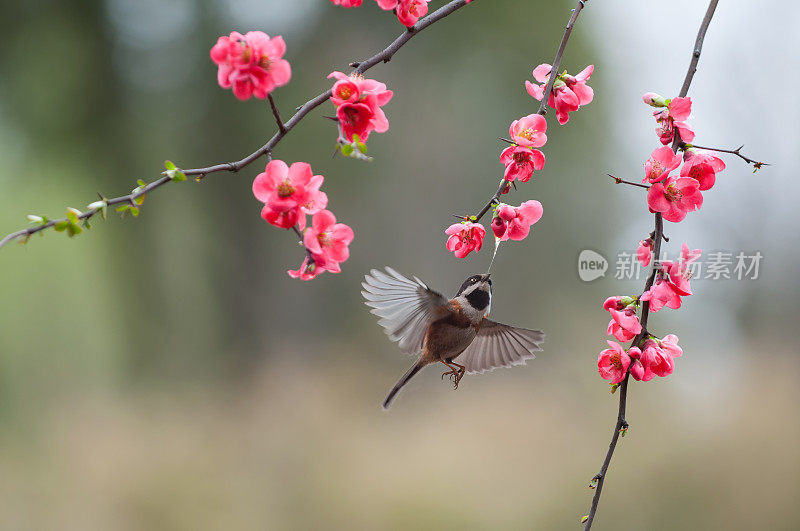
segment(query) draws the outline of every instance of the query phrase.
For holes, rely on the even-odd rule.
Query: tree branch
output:
[[[640,187],[649,190],[650,186],[641,183],[637,183],[632,181],[629,181],[622,179],[610,174],[606,174],[615,181],[615,184],[625,184],[633,186]]]
[[[270,156],[273,150],[286,134],[294,128],[309,112],[322,104],[332,96],[330,89],[309,100],[297,109],[294,115],[284,124],[270,94],[269,101],[279,129],[268,142],[254,152],[235,162],[222,163],[200,168],[180,170],[185,176],[195,176],[197,182],[212,173],[223,172],[237,172],[263,156]],[[468,0],[453,0],[420,20],[395,39],[388,47],[356,65],[356,73],[362,74],[380,62],[388,62],[400,48],[421,31],[468,4]],[[174,179],[165,176],[132,193],[106,200],[108,205],[130,203],[147,193],[159,188]],[[66,221],[67,217],[46,222],[38,226],[20,230],[9,234],[0,241],[0,249],[11,241],[18,239],[25,241],[32,235]],[[85,221],[93,217],[102,208],[91,208],[79,214],[78,219]]]
[[[620,384],[619,411],[614,433],[606,456],[600,471],[595,477],[596,483],[596,488],[589,513],[585,520],[584,531],[591,529],[597,510],[605,478],[618,441],[620,429],[627,428],[627,422],[625,416],[627,397],[627,388],[630,372]],[[706,13],[699,28],[689,67],[686,74],[680,93],[681,98],[686,96],[697,68],[702,49],[703,41],[719,0],[710,0]],[[653,255],[651,272],[646,282],[644,291],[648,291],[654,283],[660,266],[659,261],[663,232],[663,219],[661,213],[655,213],[654,218],[655,229],[653,235]],[[643,301],[640,322],[642,326],[642,330],[631,343],[631,347],[638,347],[642,345],[647,335],[646,329],[649,316],[649,301]],[[676,127],[672,146],[673,152],[676,152],[682,143]]]
[[[697,144],[690,144],[682,143],[679,149],[685,149],[694,148],[711,151],[726,153],[734,155],[738,157],[748,164],[752,164],[755,170],[759,169],[763,166],[769,166],[770,164],[752,159],[741,154],[740,150],[745,146],[743,145],[734,150],[695,145]]]
[[[566,46],[578,17],[585,4],[589,0],[578,0],[576,6],[572,11],[554,59],[552,65],[550,76],[537,113],[543,116],[547,114],[547,102],[553,90],[553,88]],[[498,204],[500,196],[508,186],[505,182],[501,182],[497,192],[491,197],[485,205],[474,218],[475,222],[479,221],[495,204]],[[516,143],[512,140],[499,137],[501,141],[512,144]]]
[[[562,39],[553,62],[548,82],[541,101],[538,114],[545,116],[547,112],[547,103],[552,92],[560,68],[563,55],[568,41],[571,35],[572,30],[581,11],[585,6],[585,0],[578,0],[576,7],[572,10],[572,14],[565,29]]]
[[[274,116],[280,132],[284,134],[287,132],[286,128],[282,120],[279,112],[273,98],[272,94],[268,92],[268,98],[273,115]]]

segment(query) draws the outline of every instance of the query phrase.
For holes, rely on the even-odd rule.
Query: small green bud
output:
[[[80,217],[82,213],[78,210],[70,207],[71,208],[67,208],[67,213],[66,215],[68,220],[73,224],[78,223]]]

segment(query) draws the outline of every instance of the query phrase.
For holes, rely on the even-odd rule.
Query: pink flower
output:
[[[695,135],[692,128],[686,121],[689,117],[691,113],[691,98],[685,97],[678,97],[670,100],[666,107],[656,111],[653,113],[658,125],[656,132],[661,142],[665,145],[669,144],[673,141],[676,129],[682,141],[689,142],[693,140]]]
[[[338,79],[332,89],[331,101],[337,108],[337,116],[341,134],[348,143],[354,141],[353,135],[358,134],[360,141],[365,142],[372,131],[382,133],[388,131],[389,123],[384,112],[381,108],[391,100],[393,92],[387,89],[385,84],[373,79],[367,79],[356,73],[348,76],[341,72],[334,71],[327,77]]]
[[[543,214],[543,209],[541,203],[535,200],[530,200],[523,203],[518,207],[512,207],[506,204],[502,203],[497,207],[496,214],[492,221],[492,228],[496,237],[503,241],[510,239],[518,241],[524,239],[528,236],[531,225],[539,221]]]
[[[472,251],[480,251],[486,232],[485,228],[481,224],[470,222],[458,223],[452,225],[446,229],[445,233],[450,236],[447,241],[446,248],[453,253],[459,258],[464,258]]]
[[[254,180],[252,188],[256,198],[265,204],[261,214],[263,218],[271,224],[283,228],[289,228],[297,224],[301,230],[306,226],[305,214],[313,214],[326,207],[328,199],[326,194],[319,189],[325,178],[320,175],[314,175],[309,164],[302,162],[297,162],[288,167],[285,162],[276,159],[269,162],[266,166],[265,171],[257,176]]]
[[[636,313],[636,307],[635,300],[630,297],[615,296],[607,298],[603,306],[612,315],[612,319],[607,329],[607,334],[612,335],[620,341],[629,341],[643,330]]]
[[[625,342],[630,341],[638,334],[629,331],[621,327],[613,318],[609,322],[607,329],[607,335],[612,335],[619,341]]]
[[[668,334],[659,342],[660,346],[665,353],[674,358],[682,356],[682,350],[677,344],[679,340],[677,336],[672,334]]]
[[[398,20],[407,27],[414,26],[419,19],[427,14],[428,10],[428,2],[431,0],[400,0],[395,10]]]
[[[678,223],[684,219],[687,213],[698,209],[702,206],[703,198],[699,188],[699,183],[694,179],[685,177],[675,178],[671,177],[664,181],[653,184],[649,189],[647,195],[648,206],[651,212],[661,212],[665,220]]]
[[[636,360],[631,365],[630,370],[631,374],[636,380],[647,381],[651,380],[654,376],[665,377],[674,372],[674,358],[682,355],[682,350],[677,345],[678,337],[673,335],[668,335],[661,341],[651,338],[646,340],[643,345],[643,350],[639,356],[635,356],[631,348],[630,357]]]
[[[229,37],[221,36],[210,52],[211,59],[218,65],[218,83],[223,88],[232,88],[234,95],[242,101],[254,96],[262,100],[277,87],[287,84],[291,77],[290,63],[282,58],[286,50],[286,46],[281,36],[271,38],[261,31],[252,31],[243,36],[237,32],[232,32]]]
[[[296,208],[294,209],[283,211],[274,210],[265,204],[261,212],[262,218],[272,225],[281,228],[290,228],[296,225],[298,225],[299,230],[304,230],[306,223],[306,219],[305,215],[300,216],[300,210]]]
[[[622,310],[634,302],[634,299],[630,297],[618,296],[614,296],[606,299],[603,304],[603,309],[608,311],[612,310]]]
[[[331,0],[332,3],[346,8],[357,7],[361,6],[363,0]]]
[[[603,379],[609,380],[613,383],[620,383],[625,378],[632,359],[618,343],[611,341],[606,341],[611,348],[601,351],[598,357],[598,369],[600,374]]]
[[[646,354],[641,351],[638,347],[633,347],[629,349],[628,353],[631,359],[631,363],[629,369],[631,375],[635,380],[639,381],[643,380],[646,381],[652,378],[652,375],[648,371],[645,358]]]
[[[691,276],[691,272],[689,266],[702,254],[700,249],[690,250],[687,243],[682,244],[681,258],[678,262],[664,261],[661,265],[662,272],[667,274],[673,289],[679,296],[687,296],[692,294],[689,280]]]
[[[684,153],[684,164],[679,175],[683,177],[690,177],[698,181],[699,185],[699,190],[704,191],[713,187],[717,173],[725,169],[725,164],[721,159],[708,153],[689,149]]]
[[[305,281],[311,280],[327,270],[319,264],[324,264],[324,257],[320,256],[313,256],[313,260],[310,262],[308,256],[306,256],[298,270],[288,270],[287,273],[291,278],[299,278]]]
[[[643,356],[643,362],[645,365],[645,376],[642,381],[647,381],[651,379],[655,376],[664,377],[672,373],[674,369],[674,362],[672,356],[659,345],[658,342],[652,339],[648,339],[644,344],[645,350]]]
[[[532,177],[534,170],[539,171],[545,166],[545,157],[542,151],[526,147],[515,145],[507,148],[502,151],[500,158],[501,163],[506,166],[504,176],[505,180],[512,181],[517,179],[521,182],[526,182]]]
[[[659,275],[656,279],[652,287],[640,297],[640,301],[649,301],[649,310],[655,313],[665,306],[674,309],[680,308],[681,304],[681,296],[676,292],[674,284],[664,279],[663,275]]]
[[[569,121],[569,113],[577,110],[583,105],[590,103],[593,99],[593,89],[585,84],[593,73],[594,65],[589,65],[575,77],[566,73],[559,75],[554,83],[552,91],[548,99],[548,105],[556,110],[556,115],[560,125]],[[551,74],[552,67],[548,64],[541,64],[532,71],[533,76],[541,85],[534,84],[529,81],[525,82],[527,92],[536,99],[541,101]]]
[[[394,10],[401,23],[408,27],[412,26],[422,17],[428,13],[428,2],[431,0],[376,0],[380,8],[386,10]]]
[[[642,181],[643,183],[648,182],[655,183],[663,180],[668,177],[670,172],[679,166],[681,162],[681,157],[674,153],[669,146],[663,146],[653,151],[650,157],[645,164],[645,177]]]
[[[637,258],[644,268],[650,264],[652,256],[654,241],[650,238],[640,241],[637,250]]]
[[[360,141],[365,142],[368,138],[370,133],[373,129],[372,125],[373,113],[371,108],[367,105],[363,103],[346,103],[338,106],[336,114],[342,135],[347,142],[354,142],[354,134],[359,136]]]
[[[531,147],[542,147],[547,141],[547,137],[545,133],[547,128],[547,123],[544,117],[538,114],[530,114],[518,120],[513,121],[509,130],[509,134],[517,145]]]
[[[361,98],[361,92],[359,86],[351,79],[348,78],[337,81],[333,86],[331,100],[337,107],[345,103],[353,103],[358,102]]]
[[[311,226],[304,231],[303,242],[306,248],[314,257],[321,256],[322,260],[316,264],[328,271],[338,273],[340,269],[338,264],[345,261],[349,258],[349,245],[354,238],[354,232],[348,225],[336,222],[336,218],[333,213],[328,210],[322,210],[313,215]]]
[[[642,98],[643,102],[651,106],[656,107],[666,107],[667,105],[666,101],[663,97],[656,93],[648,92],[643,95]]]
[[[310,182],[313,176],[313,172],[307,163],[297,162],[290,167],[283,161],[275,159],[269,162],[266,166],[265,170],[256,177],[253,183],[253,192],[256,198],[264,203],[272,209],[281,212],[299,207],[306,202],[306,187]]]

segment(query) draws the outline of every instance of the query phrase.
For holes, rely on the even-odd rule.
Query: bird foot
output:
[[[453,369],[453,370],[442,373],[442,380],[445,376],[449,376],[450,381],[454,384],[454,390],[458,389],[458,386],[465,373],[465,369]]]

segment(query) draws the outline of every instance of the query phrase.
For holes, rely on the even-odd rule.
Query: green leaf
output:
[[[70,224],[71,223],[67,220],[63,220],[56,222],[53,226],[54,229],[59,232],[62,232],[67,229],[67,228]]]
[[[356,142],[357,147],[360,152],[365,155],[367,154],[367,147],[365,143],[358,141],[360,142]]]
[[[79,210],[72,208],[67,208],[67,218],[72,224],[78,223],[81,213]]]
[[[146,194],[142,194],[134,198],[133,200],[135,204],[139,205],[143,204],[145,200]]]
[[[341,150],[342,154],[349,157],[353,152],[354,150],[353,146],[350,144],[346,144],[342,145]]]
[[[144,188],[147,184],[144,180],[140,179],[138,179],[137,182],[140,188]]]
[[[70,237],[74,237],[76,235],[81,233],[82,231],[81,227],[78,224],[74,223],[69,223],[67,227],[66,226],[68,236]]]
[[[171,161],[170,160],[166,160],[164,164],[166,169],[169,170],[174,170],[176,169],[176,165]]]
[[[182,171],[176,171],[171,178],[172,180],[176,182],[180,182],[185,181],[187,177],[186,176]]]
[[[139,208],[131,206],[129,208],[130,213],[135,217],[139,217],[138,216],[140,212]]]

